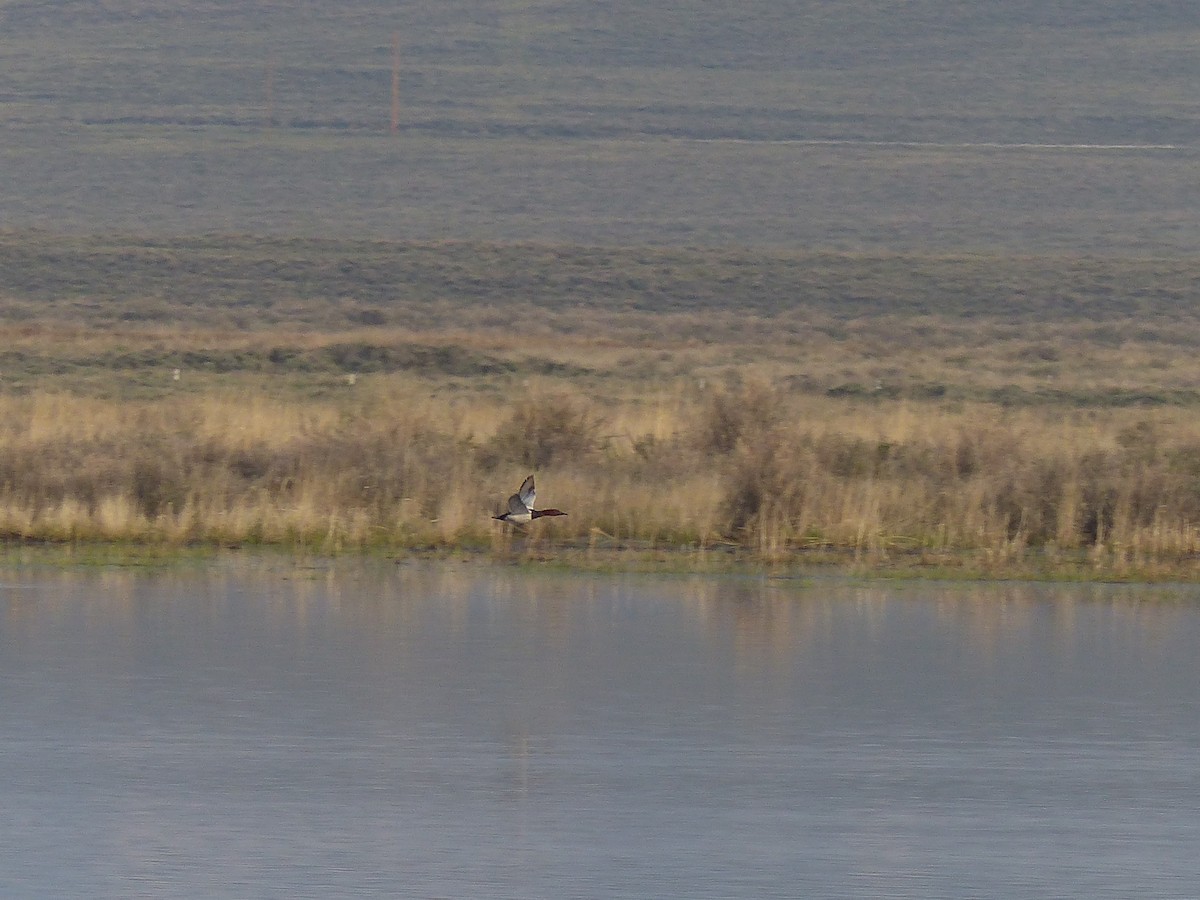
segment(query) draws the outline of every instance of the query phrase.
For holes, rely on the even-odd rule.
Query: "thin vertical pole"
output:
[[[400,118],[400,89],[399,66],[400,57],[399,50],[399,32],[393,32],[392,41],[392,67],[391,90],[391,133],[396,134],[399,128]]]
[[[275,76],[277,64],[275,54],[271,53],[268,57],[264,77],[265,126],[269,128],[273,126],[275,121],[274,94]]]

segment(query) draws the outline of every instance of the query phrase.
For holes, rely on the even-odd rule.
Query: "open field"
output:
[[[0,1],[0,128],[0,227],[171,235],[229,232],[317,237],[675,246],[806,248],[843,252],[1188,255],[1200,244],[1198,57],[1200,14],[1187,3],[1128,4],[1128,0],[1002,3],[757,0],[750,11],[738,4],[613,2],[526,0],[227,4],[150,0],[44,3]],[[390,134],[392,35],[399,41],[399,120]]]
[[[10,538],[64,541],[103,539],[174,546],[267,544],[321,550],[432,548],[558,557],[628,548],[711,564],[733,558],[777,565],[836,558],[869,567],[905,566],[1009,573],[1193,578],[1200,558],[1200,316],[1192,299],[1200,261],[1053,257],[913,257],[544,245],[274,240],[230,237],[166,240],[13,232],[0,245],[8,281],[0,301],[0,530]],[[488,518],[530,470],[539,474],[540,501],[571,513],[514,537]]]

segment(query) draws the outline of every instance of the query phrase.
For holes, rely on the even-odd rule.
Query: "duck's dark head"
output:
[[[550,508],[552,509],[536,510],[532,511],[532,517],[536,518],[548,516],[564,516],[568,514],[558,509]]]

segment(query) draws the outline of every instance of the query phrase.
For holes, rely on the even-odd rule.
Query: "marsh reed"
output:
[[[164,544],[277,545],[329,552],[374,548],[488,549],[504,541],[504,527],[488,518],[529,471],[537,471],[541,498],[571,515],[532,529],[549,547],[619,546],[731,552],[764,562],[785,563],[823,552],[873,565],[904,559],[945,566],[966,559],[987,567],[1037,559],[1050,566],[1069,561],[1110,569],[1189,565],[1200,550],[1200,428],[1172,413],[1066,417],[1042,410],[944,409],[914,402],[859,403],[793,395],[762,383],[705,390],[681,383],[617,404],[562,390],[509,399],[424,389],[402,380],[380,378],[351,403],[244,395],[202,395],[128,403],[52,392],[0,398],[0,532],[7,538],[59,541],[129,541]]]
[[[115,541],[162,545],[267,545],[327,552],[368,549],[507,552],[514,538],[490,517],[529,472],[538,473],[539,501],[570,512],[515,539],[552,555],[630,549],[778,564],[830,559],[871,567],[904,565],[1013,574],[1200,576],[1200,320],[1189,292],[1200,272],[1194,261],[866,257],[548,247],[278,242],[218,237],[166,246],[21,235],[7,250],[14,275],[0,302],[0,536],[33,541]],[[292,274],[308,265],[311,279],[299,295]]]

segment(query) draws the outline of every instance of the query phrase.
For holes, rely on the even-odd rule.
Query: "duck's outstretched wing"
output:
[[[536,495],[534,480],[534,475],[529,475],[522,484],[517,494],[513,497],[525,506],[526,509],[533,509]],[[510,500],[510,508],[512,501]]]
[[[528,515],[529,511],[529,507],[523,502],[519,494],[514,494],[509,497],[507,505],[508,514],[516,516],[523,515]]]

